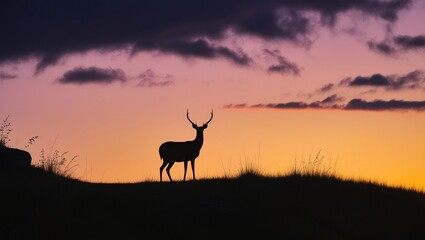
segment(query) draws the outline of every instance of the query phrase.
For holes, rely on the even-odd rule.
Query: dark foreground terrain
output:
[[[170,183],[100,184],[86,183],[54,176],[35,168],[8,170],[0,169],[0,239],[252,239],[425,239],[425,195],[417,192],[385,187],[372,184],[338,180],[334,178],[290,176],[279,178],[267,178],[251,176],[244,176],[237,179],[206,180]]]

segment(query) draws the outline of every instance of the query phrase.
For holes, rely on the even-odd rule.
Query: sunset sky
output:
[[[27,150],[33,155],[33,165],[38,162],[41,149],[69,151],[68,156],[78,155],[78,166],[73,176],[92,182],[133,182],[145,180],[159,180],[160,159],[157,148],[165,141],[185,141],[194,139],[196,133],[185,117],[188,108],[192,120],[200,125],[208,120],[212,109],[215,116],[204,133],[204,144],[196,163],[197,178],[212,177],[236,174],[243,167],[252,164],[266,174],[284,174],[321,151],[326,161],[336,165],[336,172],[343,177],[374,180],[389,184],[425,189],[425,0],[361,0],[191,1],[111,1],[95,0],[49,1],[2,1],[0,7],[0,120],[9,116],[12,128],[10,147],[24,148],[29,137],[40,136]],[[170,172],[177,181],[183,177],[183,163],[176,163]]]

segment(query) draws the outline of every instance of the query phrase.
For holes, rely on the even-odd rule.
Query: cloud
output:
[[[326,98],[321,101],[320,102],[321,105],[325,105],[330,106],[328,105],[333,105],[339,102],[343,102],[344,100],[344,98],[337,95],[337,94],[333,94],[335,95],[332,95]]]
[[[248,105],[243,103],[244,104],[229,104],[224,106],[224,108],[234,108],[234,109],[238,108],[241,109],[250,107]]]
[[[130,50],[134,54],[140,51],[153,50],[180,55],[184,57],[215,58],[223,58],[244,66],[248,66],[249,58],[240,50],[218,45],[213,45],[207,41],[216,42],[227,39],[226,33],[230,31],[240,36],[252,36],[265,40],[278,40],[287,41],[300,45],[311,44],[309,37],[316,25],[311,16],[319,17],[322,26],[330,26],[338,20],[338,16],[350,11],[358,12],[364,16],[382,19],[389,23],[396,22],[400,11],[409,7],[413,0],[331,0],[327,1],[307,0],[291,1],[285,0],[269,1],[258,0],[248,1],[242,0],[228,1],[224,0],[210,1],[189,0],[184,2],[160,0],[147,2],[126,0],[119,1],[85,0],[62,1],[46,0],[25,2],[17,1],[8,1],[0,6],[0,28],[4,34],[0,39],[0,63],[36,58],[38,62],[36,68],[36,73],[43,71],[46,67],[54,65],[65,55],[93,50],[101,50],[105,51],[121,49]]]
[[[375,74],[369,77],[358,76],[353,79],[354,80],[349,81],[348,85],[352,87],[363,86],[373,86],[377,87],[382,86],[390,86],[391,83],[390,82],[389,78],[384,76],[381,74]]]
[[[71,70],[64,73],[63,76],[57,79],[58,82],[64,84],[76,84],[80,85],[92,83],[99,84],[110,84],[117,81],[125,82],[126,78],[124,71],[120,69],[105,68],[101,68],[93,66],[88,68],[84,67],[77,67]]]
[[[412,50],[417,50],[421,49],[425,50],[425,35],[410,36],[406,35],[400,35],[396,36],[392,36],[380,42],[370,41],[368,43],[368,48],[378,53],[389,56],[396,56],[397,54]]]
[[[236,109],[251,108],[263,108],[284,109],[319,109],[326,108],[322,106],[315,103],[297,102],[287,102],[285,103],[278,103],[258,104],[251,105],[243,104],[230,104],[223,106],[226,108]]]
[[[424,48],[425,50],[425,35],[413,36],[402,35],[394,37],[394,41],[397,45],[403,47],[401,48],[409,50],[411,49],[415,49]]]
[[[398,50],[393,46],[392,46],[391,42],[387,41],[377,42],[372,41],[368,41],[367,43],[369,48],[370,49],[378,53],[389,56],[395,56]]]
[[[287,109],[297,109],[316,108],[320,108],[320,106],[314,103],[306,104],[308,103],[302,102],[288,102],[286,103],[268,104],[264,106],[265,105],[257,105],[254,107],[266,107],[270,108]]]
[[[380,73],[373,74],[369,76],[347,77],[341,80],[337,83],[328,83],[324,85],[315,91],[317,93],[327,93],[334,90],[344,87],[355,88],[369,88],[360,94],[376,93],[378,89],[384,89],[388,91],[415,90],[425,90],[425,72],[418,69],[403,75],[397,74],[388,75],[384,75]]]
[[[246,108],[263,108],[286,109],[323,109],[340,108],[342,107],[336,103],[343,101],[344,100],[343,98],[336,95],[332,95],[320,101],[317,101],[309,103],[300,101],[298,102],[273,103],[263,104],[256,104],[252,105],[242,104],[230,104],[223,106],[226,108],[235,108],[239,109]]]
[[[139,74],[138,79],[140,79],[140,82],[135,86],[140,87],[163,87],[171,85],[175,84],[174,83],[174,79],[171,75],[161,76],[157,75],[152,69],[149,69]]]
[[[264,49],[263,51],[266,55],[271,57],[278,62],[268,67],[267,71],[270,73],[279,73],[284,74],[291,73],[295,75],[299,75],[300,71],[300,68],[295,63],[291,62],[288,60],[283,56],[281,54],[279,50],[274,50]]]
[[[310,33],[312,28],[310,20],[301,13],[293,10],[291,11],[284,10],[275,12],[268,9],[264,10],[260,10],[256,11],[250,16],[246,18],[243,18],[238,22],[235,25],[236,32],[255,36],[266,39],[284,39],[309,45],[310,41],[306,38],[306,34]]]
[[[340,81],[339,86],[358,87],[362,87],[366,86],[371,87],[382,87],[387,90],[398,91],[398,90],[423,88],[425,85],[425,73],[421,70],[416,70],[411,72],[404,75],[387,75],[385,76],[381,74],[374,74],[370,76],[358,76],[354,78],[349,77],[344,79]]]
[[[59,55],[46,55],[42,57],[36,65],[35,75],[36,73],[36,75],[42,72],[49,66],[54,65],[59,61],[60,57]]]
[[[2,80],[13,79],[17,78],[17,76],[12,74],[6,73],[8,72],[0,71],[0,81]]]
[[[330,83],[326,84],[316,91],[323,93],[328,92],[334,89],[335,88],[335,84],[333,83]]]
[[[349,110],[368,110],[373,111],[396,110],[409,110],[424,111],[425,109],[425,101],[415,101],[393,100],[387,101],[381,100],[377,100],[371,101],[371,102],[360,99],[353,99],[346,105],[344,109]]]
[[[145,50],[154,50],[161,49],[162,52],[167,53],[175,54],[179,55],[183,57],[195,57],[211,59],[214,58],[219,58],[219,57],[228,59],[236,64],[246,66],[250,64],[252,60],[241,50],[237,52],[226,47],[220,46],[215,46],[209,43],[203,39],[199,39],[195,40],[188,40],[166,41],[145,42],[137,44],[135,47],[136,51]]]
[[[231,109],[254,108],[268,108],[285,110],[292,109],[297,109],[301,110],[306,109],[324,109],[345,110],[347,111],[352,110],[375,111],[403,111],[412,110],[420,112],[425,111],[425,101],[418,101],[392,100],[387,101],[381,100],[368,101],[360,99],[353,99],[345,105],[334,104],[337,102],[344,100],[336,96],[332,96],[323,100],[310,103],[302,102],[271,103],[265,104],[256,104],[252,105],[242,104],[228,104],[223,107]],[[329,104],[327,102],[329,98]]]

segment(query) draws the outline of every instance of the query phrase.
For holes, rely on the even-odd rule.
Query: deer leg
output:
[[[164,168],[165,168],[168,163],[169,162],[164,161],[160,168],[160,182],[162,182],[162,172]]]
[[[183,181],[185,181],[186,174],[187,170],[187,161],[184,161],[184,174]]]
[[[191,164],[193,176],[193,180],[197,180],[195,178],[195,159],[193,159],[192,161],[191,159]]]
[[[172,179],[170,174],[170,170],[173,165],[174,165],[174,161],[170,162],[169,161],[168,167],[167,165],[166,171],[170,180],[171,183],[172,181]]]

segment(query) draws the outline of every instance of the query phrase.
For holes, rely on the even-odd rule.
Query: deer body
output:
[[[199,156],[200,150],[202,146],[202,142],[201,144],[196,143],[195,140],[194,141],[180,142],[166,142],[161,145],[159,151],[161,158],[164,159],[166,158],[169,161],[180,162],[189,161],[189,160],[197,158]],[[167,156],[168,153],[171,156]]]
[[[160,180],[162,183],[162,170],[166,167],[167,174],[171,182],[172,178],[170,174],[170,170],[175,162],[184,162],[184,174],[183,181],[185,181],[186,174],[187,170],[187,164],[190,160],[192,171],[194,181],[195,179],[195,159],[199,156],[203,143],[203,131],[207,128],[207,124],[212,120],[213,116],[213,112],[211,112],[211,117],[209,121],[201,126],[198,126],[190,120],[188,111],[187,116],[188,120],[192,123],[192,127],[197,131],[196,137],[193,141],[179,142],[173,142],[169,141],[162,144],[159,149],[159,153],[163,163],[160,168]]]

